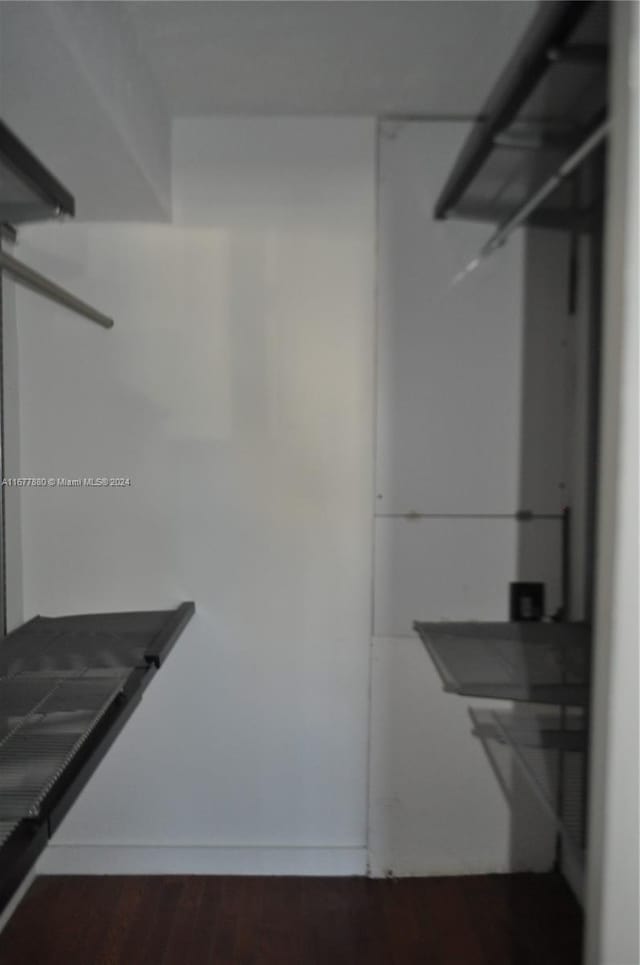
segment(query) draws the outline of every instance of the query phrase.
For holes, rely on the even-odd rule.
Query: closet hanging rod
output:
[[[478,267],[484,260],[505,243],[512,232],[522,224],[559,185],[567,177],[606,139],[610,129],[610,121],[607,119],[597,126],[581,145],[577,148],[527,201],[508,219],[502,224],[480,250],[478,254],[455,278],[455,283]]]
[[[108,329],[112,328],[114,324],[113,319],[100,312],[68,291],[5,252],[0,250],[0,270],[5,271],[13,277],[16,282],[54,301],[76,313]]]

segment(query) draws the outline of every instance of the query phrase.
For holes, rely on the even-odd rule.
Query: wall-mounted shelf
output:
[[[607,117],[609,6],[606,2],[565,2],[542,3],[538,14],[490,96],[461,151],[435,207],[435,218],[459,218],[504,224],[526,204]],[[581,180],[578,196],[570,179],[560,179],[555,190],[527,216],[526,222],[552,228],[589,227],[591,213],[598,207],[601,182],[587,173]]]
[[[473,724],[473,732],[481,741],[507,800],[513,804],[515,782],[512,768],[505,768],[496,751],[496,744],[508,747],[515,764],[545,811],[555,824],[561,836],[579,863],[583,862],[585,833],[585,791],[587,743],[583,717],[579,714],[542,713],[533,711],[512,713],[473,709],[469,711]]]
[[[29,149],[4,123],[0,121],[0,221],[12,224],[41,220],[59,216],[63,214],[73,216],[75,209],[75,203],[72,195]]]
[[[561,623],[493,623],[417,622],[413,625],[426,647],[441,677],[445,690],[469,697],[484,697],[560,705],[584,705],[588,698],[588,673],[590,654],[590,635],[588,625]]]
[[[15,224],[45,220],[63,215],[73,216],[75,212],[75,200],[70,193],[12,131],[0,120],[0,245],[3,238],[15,243],[16,237]],[[113,319],[103,313],[14,257],[0,250],[0,271],[8,274],[19,284],[106,328],[113,328]]]
[[[10,730],[0,742],[0,819],[40,818],[42,805],[48,793],[107,710],[121,693],[126,674],[113,676],[65,678],[36,678],[36,683],[46,680],[50,691],[44,698],[40,698],[35,687],[30,707],[24,706],[21,715],[9,718]],[[8,690],[19,689],[23,698],[28,696],[30,681],[2,681]]]
[[[154,675],[194,612],[194,603],[183,603],[176,610],[65,616],[53,618],[36,617],[0,641],[0,910],[8,901],[131,714]]]
[[[94,674],[148,667],[150,663],[159,666],[169,647],[176,625],[184,625],[193,611],[193,604],[183,604],[176,611],[148,611],[64,616],[52,618],[37,616],[7,636],[0,646],[0,677],[13,678],[19,675],[78,676],[89,671]]]

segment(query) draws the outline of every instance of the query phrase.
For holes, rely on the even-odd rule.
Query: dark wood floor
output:
[[[353,878],[147,877],[44,877],[37,879],[0,936],[0,965],[267,965],[534,965],[579,965],[582,915],[562,880],[553,875],[517,875],[375,881]]]

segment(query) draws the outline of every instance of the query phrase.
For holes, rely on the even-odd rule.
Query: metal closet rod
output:
[[[488,257],[506,242],[511,233],[523,223],[558,186],[569,175],[606,139],[610,129],[610,121],[607,119],[595,128],[582,144],[570,155],[529,200],[524,203],[508,220],[503,223],[481,249],[478,254],[454,280],[457,281],[474,270]]]
[[[5,271],[13,277],[16,282],[54,301],[76,313],[108,329],[112,328],[114,324],[113,319],[100,312],[65,289],[51,281],[36,271],[4,252],[0,250],[0,270]]]

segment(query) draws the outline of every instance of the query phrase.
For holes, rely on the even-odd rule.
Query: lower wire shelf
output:
[[[565,860],[576,889],[583,890],[586,825],[588,746],[587,726],[591,645],[591,628],[585,623],[419,622],[413,624],[436,668],[446,691],[468,697],[489,698],[514,702],[512,710],[469,709],[475,736],[479,738],[515,819],[515,827],[527,828],[529,818],[535,822],[545,813],[550,833],[555,829],[561,846],[556,848],[556,860]],[[521,702],[533,705],[526,709]]]
[[[0,641],[0,912],[12,896],[133,711],[155,673],[196,609],[189,601],[170,611],[94,614],[54,618],[36,617]]]
[[[506,768],[496,752],[496,745],[506,746],[511,753],[511,758],[560,834],[561,838],[580,867],[584,861],[587,739],[583,714],[531,710],[508,712],[504,711],[469,709],[474,733],[481,741],[508,802],[513,805],[514,774],[512,768]]]
[[[23,701],[22,714],[8,717],[7,733],[0,740],[0,819],[37,818],[41,816],[41,806],[47,795],[80,747],[90,736],[94,728],[121,692],[127,675],[120,673],[110,677],[40,678],[33,681],[17,679],[0,681],[0,708],[3,690],[12,690]],[[48,686],[48,694],[39,699],[39,691],[44,683]],[[29,708],[24,706],[30,692],[35,703]]]

